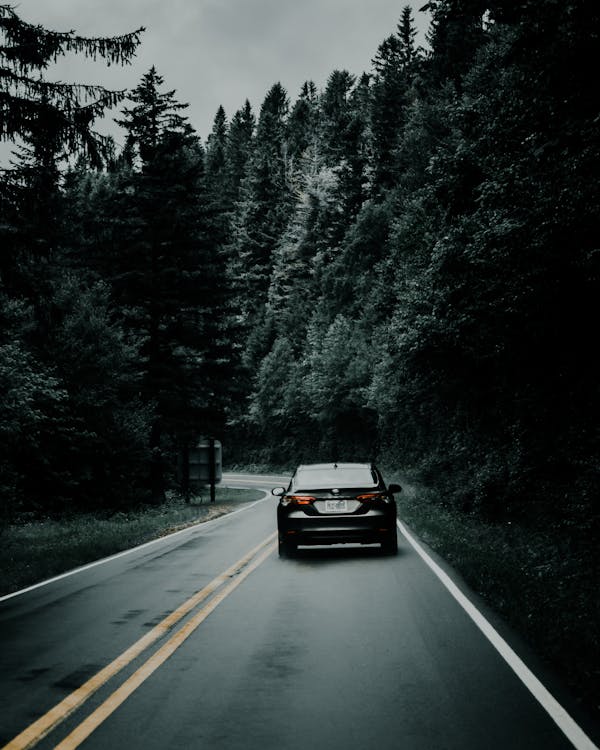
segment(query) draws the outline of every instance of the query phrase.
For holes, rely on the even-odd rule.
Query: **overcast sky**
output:
[[[418,10],[426,0],[253,0],[43,0],[18,0],[17,11],[23,19],[59,31],[73,30],[85,36],[116,36],[145,25],[142,43],[132,65],[124,68],[108,68],[100,64],[86,63],[74,56],[60,64],[59,69],[47,75],[61,80],[103,84],[113,88],[133,89],[153,64],[165,80],[165,87],[176,90],[176,100],[190,105],[187,115],[202,139],[206,139],[218,106],[223,105],[229,118],[249,99],[257,115],[268,88],[279,80],[294,101],[304,80],[313,80],[321,90],[333,69],[345,69],[357,75],[367,70],[380,42],[394,32],[404,6],[411,5],[419,34],[418,43],[423,44],[429,18]]]

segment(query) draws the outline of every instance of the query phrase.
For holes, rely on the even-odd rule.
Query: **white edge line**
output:
[[[201,527],[204,529],[208,527],[224,521],[234,515],[247,510],[264,501],[270,496],[270,492],[265,489],[265,496],[241,508],[224,514],[216,518],[205,521],[199,521],[191,525],[170,534],[162,536],[139,545],[92,562],[65,572],[54,577],[42,581],[20,590],[0,597],[0,603],[63,579],[125,556],[129,554],[143,549],[152,545],[156,544]]]
[[[568,713],[493,627],[489,622],[442,569],[425,551],[400,520],[396,521],[401,532],[428,566],[438,578],[502,657],[577,750],[598,750],[598,748]]]

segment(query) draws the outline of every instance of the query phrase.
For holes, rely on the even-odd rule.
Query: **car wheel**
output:
[[[397,533],[395,527],[390,533],[389,531],[382,540],[381,544],[381,548],[383,553],[389,555],[396,555],[398,551],[398,546]]]
[[[279,557],[293,557],[297,551],[297,547],[296,543],[291,541],[280,535],[278,542]]]

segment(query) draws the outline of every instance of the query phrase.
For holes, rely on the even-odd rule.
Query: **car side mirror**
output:
[[[402,492],[402,487],[398,484],[393,483],[388,486],[388,491],[393,494],[394,494]]]
[[[271,490],[272,495],[279,497],[285,494],[285,488],[283,487],[276,487]]]

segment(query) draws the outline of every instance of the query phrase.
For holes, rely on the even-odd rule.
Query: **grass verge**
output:
[[[406,491],[397,496],[399,515],[423,541],[442,556],[464,579],[511,627],[528,641],[532,648],[570,688],[577,700],[596,718],[600,717],[600,598],[598,594],[598,564],[596,551],[575,543],[558,529],[547,528],[533,530],[513,523],[487,524],[476,518],[439,505],[427,490],[407,486]]]
[[[0,595],[5,595],[72,569],[195,524],[215,518],[262,497],[263,493],[256,490],[231,489],[217,486],[214,504],[205,499],[193,498],[187,504],[179,495],[171,494],[164,504],[110,515],[88,514],[55,520],[41,520],[7,526],[0,537]]]

